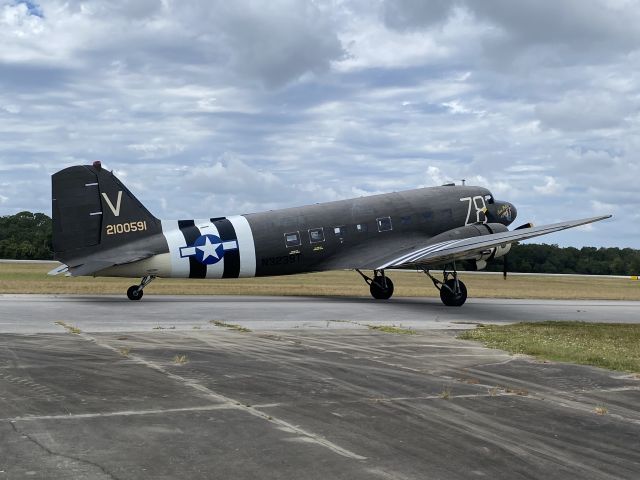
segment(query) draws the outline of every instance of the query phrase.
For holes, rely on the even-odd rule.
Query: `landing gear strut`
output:
[[[453,264],[453,271],[450,272],[445,268],[443,272],[443,281],[441,281],[431,275],[429,271],[423,268],[423,271],[432,281],[436,287],[440,292],[440,298],[444,305],[449,306],[454,306],[458,307],[464,304],[467,298],[467,290],[465,284],[460,280],[458,278],[455,262]]]
[[[150,275],[148,275],[143,277],[139,285],[133,285],[127,289],[127,297],[131,300],[136,300],[136,301],[141,299],[143,295],[143,289],[157,277]]]
[[[356,270],[363,278],[370,288],[370,292],[373,298],[385,300],[390,298],[393,294],[394,290],[394,285],[390,278],[386,277],[383,270],[374,270],[374,277],[371,278],[361,272],[360,270],[356,269]]]

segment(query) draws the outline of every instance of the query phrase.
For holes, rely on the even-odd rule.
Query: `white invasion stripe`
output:
[[[399,261],[404,263],[405,262],[411,261],[416,258],[427,253],[434,251],[441,247],[446,245],[449,242],[442,242],[437,244],[431,245],[416,251],[404,257]]]
[[[464,238],[449,242],[445,245],[443,245],[433,250],[411,258],[407,263],[430,260],[432,258],[424,258],[424,257],[441,252],[444,252],[452,248],[456,245],[469,239],[470,238]]]
[[[240,268],[239,277],[254,277],[256,270],[256,258],[254,238],[249,223],[245,217],[240,215],[228,217],[227,218],[232,224],[235,230],[240,254]]]
[[[413,256],[406,260],[404,263],[409,263],[417,261],[421,259],[425,256],[431,254],[436,253],[451,247],[460,242],[467,239],[460,239],[456,240],[450,241],[445,244]]]
[[[194,221],[195,225],[199,230],[201,235],[214,235],[219,237],[219,232],[215,225],[208,219],[198,219]],[[224,271],[224,255],[221,260],[213,264],[207,265],[207,269],[206,278],[220,279],[223,275]]]
[[[101,215],[104,213],[100,211],[101,212],[94,212],[90,213],[90,216]]]
[[[440,245],[434,248],[432,248],[418,254],[413,255],[404,261],[411,262],[417,260],[422,257],[428,254],[435,253],[442,250],[451,247],[462,240],[456,240],[454,241],[450,241],[443,245]]]
[[[98,183],[96,182],[94,183],[88,183],[84,185],[86,186],[98,186]]]
[[[395,259],[386,263],[377,269],[383,269],[393,265],[401,264],[411,257],[422,254],[425,252],[438,247],[447,243],[448,242],[441,242],[436,244],[435,244],[424,247],[418,250],[415,250],[409,253]]]
[[[189,257],[182,258],[180,252],[180,248],[187,246],[183,235],[178,226],[178,222],[174,220],[168,221],[164,220],[161,221],[163,233],[168,243],[171,262],[171,276],[178,278],[189,278],[190,268]]]
[[[410,263],[414,261],[419,258],[436,251],[441,247],[435,247],[433,248],[428,249],[418,252],[417,252],[413,255],[409,257],[404,259],[401,263]]]

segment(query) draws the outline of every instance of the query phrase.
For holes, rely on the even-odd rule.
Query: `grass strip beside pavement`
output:
[[[465,331],[457,337],[461,339],[481,341],[487,347],[505,350],[511,353],[531,355],[543,359],[597,366],[613,370],[640,373],[640,324],[566,322],[556,322],[551,321],[536,323],[521,323],[506,325],[479,325],[476,329]]]
[[[262,295],[343,296],[370,297],[369,288],[355,271],[333,271],[328,272],[270,277],[213,280],[209,279],[157,279],[145,289],[145,295],[160,294],[173,295]],[[572,299],[590,299],[640,301],[640,283],[626,278],[522,276],[510,276],[505,282],[501,275],[476,274],[472,275],[463,273],[461,277],[466,284],[470,298]],[[76,294],[91,295],[114,294],[123,296],[130,285],[139,284],[140,278],[131,279],[123,278],[47,276],[47,272],[57,266],[57,263],[41,264],[30,264],[0,263],[0,294]],[[438,297],[439,293],[424,274],[408,271],[388,271],[387,274],[395,283],[395,297]]]

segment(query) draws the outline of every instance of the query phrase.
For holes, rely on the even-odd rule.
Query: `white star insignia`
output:
[[[195,247],[203,253],[203,261],[206,261],[209,257],[213,257],[216,259],[220,258],[216,251],[216,250],[222,243],[211,243],[208,237],[205,237],[205,245]]]

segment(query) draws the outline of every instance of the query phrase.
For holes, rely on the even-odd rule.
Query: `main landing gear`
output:
[[[136,301],[141,299],[143,295],[143,289],[157,277],[150,275],[148,275],[143,277],[139,285],[133,285],[127,289],[127,297],[131,300],[136,300]]]
[[[431,279],[435,286],[440,292],[440,298],[444,305],[458,307],[463,305],[467,298],[467,289],[465,285],[458,277],[456,267],[454,261],[452,271],[449,271],[445,268],[443,272],[443,279],[442,281],[434,277],[427,269],[421,270]],[[394,289],[393,281],[385,275],[384,270],[373,270],[374,276],[372,278],[364,274],[358,269],[356,270],[363,278],[370,288],[370,292],[373,298],[378,299],[388,299],[393,295]]]
[[[389,299],[393,295],[394,289],[394,285],[390,278],[386,277],[383,270],[374,270],[374,277],[371,278],[361,272],[360,270],[356,269],[356,270],[363,278],[370,288],[370,292],[373,298],[383,300]]]
[[[432,281],[436,287],[440,292],[440,298],[444,305],[458,307],[464,304],[467,298],[467,290],[465,285],[462,281],[458,279],[457,271],[454,263],[452,272],[450,272],[445,268],[443,272],[443,281],[433,277],[429,271],[423,268],[423,271]]]

